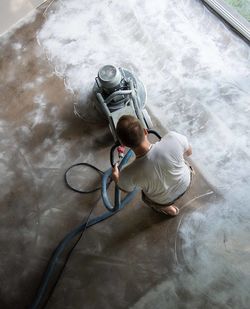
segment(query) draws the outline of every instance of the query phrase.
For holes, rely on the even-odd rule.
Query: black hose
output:
[[[158,138],[160,141],[162,137],[161,136],[158,132],[152,129],[148,129],[148,133],[151,134],[153,134],[158,137]]]
[[[84,162],[85,163],[77,163],[73,165],[70,166],[66,171],[64,175],[64,179],[67,186],[72,190],[78,193],[86,194],[95,192],[101,189],[101,187],[98,187],[91,190],[85,191],[77,189],[70,185],[70,184],[68,180],[68,173],[73,167],[78,166],[86,166],[91,168],[98,172],[98,173],[102,175],[105,173],[99,169],[93,165],[92,165],[88,163]]]

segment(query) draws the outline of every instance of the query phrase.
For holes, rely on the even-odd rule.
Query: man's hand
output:
[[[115,183],[117,184],[119,180],[120,172],[118,168],[118,163],[116,163],[112,170],[112,177]]]

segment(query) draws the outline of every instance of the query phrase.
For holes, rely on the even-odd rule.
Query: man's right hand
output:
[[[119,180],[120,174],[120,172],[118,168],[118,163],[116,163],[112,169],[112,177],[115,183],[117,184]]]

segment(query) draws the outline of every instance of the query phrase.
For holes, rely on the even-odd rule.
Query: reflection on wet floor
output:
[[[192,190],[178,202],[181,209],[179,217],[169,219],[153,212],[144,205],[138,195],[131,205],[110,219],[88,230],[74,251],[47,307],[52,308],[213,308],[248,308],[250,279],[249,274],[249,168],[249,100],[250,48],[197,1],[174,1],[152,5],[150,1],[122,3],[72,0],[67,2],[55,1],[43,16],[47,4],[42,5],[32,16],[28,16],[23,27],[0,37],[0,78],[1,103],[0,120],[0,171],[1,209],[0,226],[1,260],[0,277],[2,278],[0,308],[27,308],[34,296],[50,253],[65,234],[87,217],[93,203],[98,203],[93,215],[99,214],[104,210],[98,193],[85,196],[70,191],[64,186],[63,175],[67,167],[76,162],[90,162],[105,171],[109,166],[109,150],[113,139],[104,123],[88,123],[76,117],[73,112],[73,104],[93,118],[93,112],[88,104],[95,75],[101,65],[108,63],[124,66],[137,73],[147,86],[148,102],[156,129],[163,133],[169,128],[188,135],[194,148],[193,161],[196,173]],[[96,184],[96,177],[74,178],[82,182],[86,180],[89,187]]]

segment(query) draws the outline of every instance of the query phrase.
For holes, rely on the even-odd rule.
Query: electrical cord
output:
[[[101,189],[101,187],[98,187],[91,190],[85,191],[74,188],[70,183],[68,179],[68,174],[70,170],[74,167],[79,166],[86,166],[91,168],[98,172],[100,175],[104,175],[104,172],[99,169],[93,165],[92,165],[88,163],[84,162],[85,163],[77,163],[70,166],[66,171],[64,175],[64,179],[67,186],[72,190],[78,193],[86,194],[95,192]],[[111,182],[110,180],[109,184]]]

